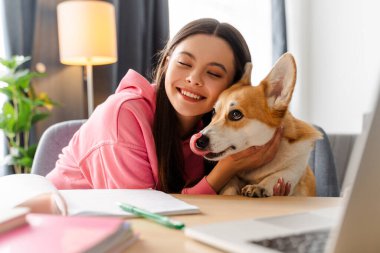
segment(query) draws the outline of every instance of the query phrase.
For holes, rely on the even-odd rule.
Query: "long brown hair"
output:
[[[234,56],[235,75],[232,83],[238,81],[242,76],[246,62],[251,62],[251,58],[249,49],[243,37],[237,29],[226,23],[221,23],[214,19],[199,19],[191,22],[185,26],[174,36],[161,53],[155,73],[155,80],[157,87],[156,109],[153,128],[158,164],[159,185],[162,191],[173,193],[179,193],[186,184],[183,177],[184,163],[181,138],[179,131],[179,124],[175,111],[168,98],[165,89],[165,78],[167,66],[167,57],[170,56],[178,44],[190,36],[198,34],[203,34],[212,35],[224,39],[230,46],[233,52]],[[206,126],[210,121],[210,113],[207,113],[202,119]]]

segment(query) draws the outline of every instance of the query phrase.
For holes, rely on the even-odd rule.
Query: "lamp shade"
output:
[[[107,2],[99,1],[68,1],[60,3],[57,7],[57,11],[58,31],[60,59],[61,63],[71,65],[97,65],[110,64],[117,61],[116,25],[115,18],[115,10],[113,5]]]

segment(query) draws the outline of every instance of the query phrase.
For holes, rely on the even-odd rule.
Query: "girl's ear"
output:
[[[164,66],[167,66],[169,61],[170,61],[170,55],[166,56],[163,62]]]
[[[165,72],[169,64],[170,58],[171,60],[171,56],[169,55],[167,56],[166,56],[164,61],[163,62],[163,67],[165,68]]]

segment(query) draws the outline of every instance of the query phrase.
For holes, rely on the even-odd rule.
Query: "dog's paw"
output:
[[[244,196],[259,198],[268,197],[272,195],[263,187],[259,185],[255,184],[256,185],[247,185],[242,188],[241,193]]]

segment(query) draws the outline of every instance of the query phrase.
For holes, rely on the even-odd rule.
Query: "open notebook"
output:
[[[357,140],[347,172],[349,182],[345,181],[345,185],[348,189],[344,197],[344,206],[340,209],[328,209],[296,214],[256,219],[250,219],[202,225],[185,228],[185,234],[189,237],[224,250],[235,252],[332,252],[336,253],[359,252],[380,252],[380,199],[379,195],[380,163],[380,92],[379,94],[377,104],[368,124],[364,126],[363,134]]]
[[[72,215],[107,215],[128,217],[133,215],[121,210],[116,204],[116,202],[124,202],[152,212],[167,215],[200,213],[198,206],[191,205],[170,195],[160,191],[149,189],[101,189],[79,190],[62,190],[58,191],[51,182],[44,177],[32,174],[15,174],[6,176],[0,177],[0,197],[1,195],[0,209],[11,208],[18,206],[26,206],[32,209],[37,206],[38,212],[57,213]]]

